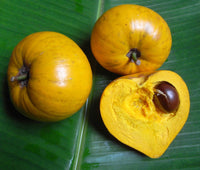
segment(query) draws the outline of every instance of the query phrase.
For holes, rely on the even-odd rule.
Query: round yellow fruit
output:
[[[171,33],[169,28],[166,22],[159,14],[148,8],[143,6],[136,5],[130,4],[120,5],[112,8],[105,12],[96,22],[92,32],[91,39],[91,47],[93,54],[98,62],[106,69],[112,72],[122,75],[126,75],[135,73],[143,71],[153,71],[159,68],[165,61],[169,55],[171,49],[172,41]]]
[[[22,40],[14,49],[9,63],[7,75],[8,75],[8,82],[11,99],[16,109],[25,116],[38,121],[56,121],[64,119],[76,113],[85,103],[90,93],[92,85],[92,71],[87,57],[76,43],[65,35],[59,33],[46,31],[44,32],[39,32],[31,34]]]

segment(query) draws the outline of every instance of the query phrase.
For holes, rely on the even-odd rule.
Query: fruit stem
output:
[[[137,52],[133,51],[132,53],[132,57],[131,55],[133,61],[134,61],[136,65],[140,65],[141,63],[142,62],[138,59],[137,54]]]
[[[11,80],[9,81],[13,81],[12,82],[17,80],[18,81],[24,80],[27,79],[28,75],[29,74],[26,73],[16,76],[11,77]]]

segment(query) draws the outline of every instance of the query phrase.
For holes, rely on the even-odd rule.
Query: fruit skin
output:
[[[7,75],[10,94],[11,99],[16,109],[25,116],[38,121],[56,121],[64,119],[72,115],[80,109],[86,101],[90,93],[92,85],[92,73],[91,68],[86,56],[77,44],[65,35],[55,32],[46,31],[44,32],[40,32],[34,33],[24,38],[14,49],[9,63]],[[29,70],[27,85],[22,85],[20,81],[11,81],[11,79],[19,74],[19,71],[23,66]]]
[[[158,158],[163,154],[180,131],[184,125],[188,117],[190,108],[190,99],[188,89],[185,83],[181,77],[177,74],[172,71],[162,70],[161,71],[137,73],[132,75],[123,76],[115,80],[108,85],[105,89],[101,97],[100,106],[100,111],[102,119],[106,127],[111,134],[121,142],[139,151],[152,158]],[[176,112],[171,112],[167,114],[154,103],[155,88],[159,83],[164,81],[168,82],[173,85],[176,89],[179,95],[180,103],[178,108]]]
[[[131,74],[144,71],[152,71],[157,69],[162,65],[169,55],[172,43],[172,39],[170,30],[167,24],[163,18],[159,14],[148,8],[142,6],[130,4],[116,6],[105,12],[96,22],[92,32],[91,39],[91,47],[93,54],[98,62],[106,69],[110,71],[118,74],[123,75]],[[128,52],[133,49],[137,49],[140,53],[141,56],[138,59],[142,62],[138,65],[131,59],[127,56]]]

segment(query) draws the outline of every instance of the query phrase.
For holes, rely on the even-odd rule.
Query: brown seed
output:
[[[154,100],[155,104],[159,107],[163,107],[159,109],[166,111],[166,112],[171,113],[169,112],[174,112],[178,109],[180,102],[179,96],[177,91],[175,87],[171,84],[165,81],[164,81],[155,86],[155,91]]]

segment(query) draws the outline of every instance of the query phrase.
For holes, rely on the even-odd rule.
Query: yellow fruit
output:
[[[103,121],[109,132],[121,142],[143,153],[152,158],[158,158],[164,153],[170,144],[183,127],[188,117],[190,108],[190,99],[188,89],[182,78],[177,74],[171,71],[161,70],[163,71],[150,72],[146,72],[120,77],[109,84],[105,89],[102,95],[100,105],[100,110]]]
[[[163,18],[159,14],[148,8],[142,6],[136,5],[127,4],[117,6],[105,12],[97,21],[93,29],[91,37],[91,47],[93,54],[98,62],[106,69],[110,71],[118,74],[123,75],[131,74],[143,71],[152,71],[158,69],[164,62],[167,58],[170,52],[172,41],[171,33],[169,28],[167,24]]]
[[[76,43],[64,35],[59,33],[45,31],[47,32],[39,32],[31,34],[22,40],[15,48],[10,59],[8,70],[8,82],[11,100],[18,111],[29,118],[40,121],[56,121],[64,119],[72,115],[76,112],[83,106],[87,99],[91,90],[92,84],[92,73],[91,68],[86,56]]]

